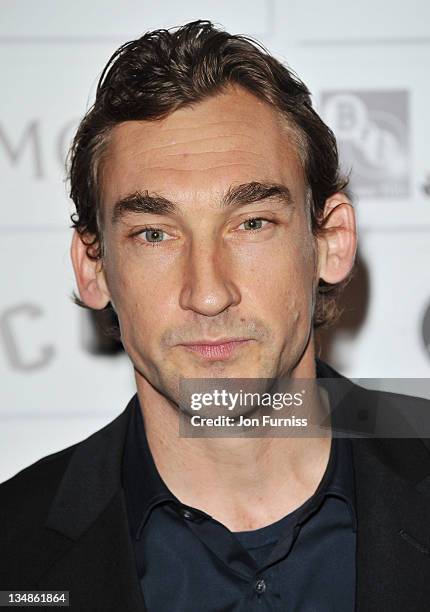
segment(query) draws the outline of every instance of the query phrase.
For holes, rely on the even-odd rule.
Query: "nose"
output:
[[[184,280],[180,295],[180,306],[185,310],[191,310],[199,314],[212,317],[218,315],[228,308],[240,303],[240,292],[232,277],[232,265],[227,251],[214,241],[211,245],[206,241],[200,241],[191,244],[184,265]]]

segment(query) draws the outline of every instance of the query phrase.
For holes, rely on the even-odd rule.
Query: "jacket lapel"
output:
[[[317,377],[341,379],[341,391],[334,415],[335,431],[363,432],[364,436],[351,437],[355,482],[357,522],[356,591],[356,612],[415,612],[430,608],[430,453],[425,444],[405,420],[405,416],[417,406],[422,410],[422,404],[416,404],[416,400],[390,394],[373,392],[356,385],[322,362],[317,360]],[[405,437],[372,437],[372,432],[378,431],[377,426],[378,422],[389,426],[389,431],[398,432]]]
[[[389,612],[427,610],[430,604],[430,500],[428,496],[428,479],[430,472],[429,452],[419,439],[353,439],[353,457],[356,483],[357,531],[357,612]]]
[[[91,526],[75,541],[70,544],[61,556],[56,558],[55,562],[39,580],[37,588],[45,590],[70,590],[70,603],[73,609],[91,612],[95,611],[130,612],[144,612],[144,606],[137,575],[132,546],[128,532],[124,498],[121,490],[113,498]]]
[[[124,412],[112,422],[76,447],[53,501],[45,526],[48,544],[45,551],[44,570],[38,581],[38,588],[49,590],[70,590],[70,603],[76,610],[137,612],[145,610],[139,584],[132,545],[129,535],[124,493],[121,487],[121,473],[122,457],[128,424],[136,396],[130,400]]]

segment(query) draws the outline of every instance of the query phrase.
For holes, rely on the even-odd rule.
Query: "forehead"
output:
[[[303,196],[304,186],[303,173],[293,133],[286,123],[271,106],[239,87],[231,87],[225,92],[188,107],[177,110],[162,120],[152,121],[129,121],[119,124],[113,128],[103,163],[101,175],[104,213],[109,213],[118,199],[135,191],[144,190],[185,204],[198,202],[207,204],[211,199],[220,197],[232,186],[254,181],[283,183],[287,185],[295,199]]]

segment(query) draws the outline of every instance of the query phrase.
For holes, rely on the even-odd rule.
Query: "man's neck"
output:
[[[188,438],[179,436],[179,411],[162,395],[137,374],[138,395],[143,415],[148,442],[157,470],[169,489],[184,504],[202,510],[234,531],[254,530],[275,522],[301,505],[316,491],[329,461],[331,436],[310,438],[296,437],[227,438],[213,437]],[[309,372],[309,368],[303,367],[297,377],[315,378],[315,368],[312,376],[306,376],[305,371]]]

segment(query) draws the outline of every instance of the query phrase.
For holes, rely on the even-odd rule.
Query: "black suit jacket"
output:
[[[0,486],[0,590],[69,590],[72,610],[86,612],[144,612],[144,608],[136,571],[121,480],[121,464],[126,433],[134,397],[115,420],[80,443],[41,459]],[[356,612],[423,612],[430,609],[430,454],[427,440],[412,438],[389,438],[381,439],[359,437],[352,438],[357,510],[357,579]],[[341,378],[347,387],[345,407],[349,413],[390,405],[393,395],[363,389],[320,362],[326,376]],[[410,406],[417,400],[401,396]]]

